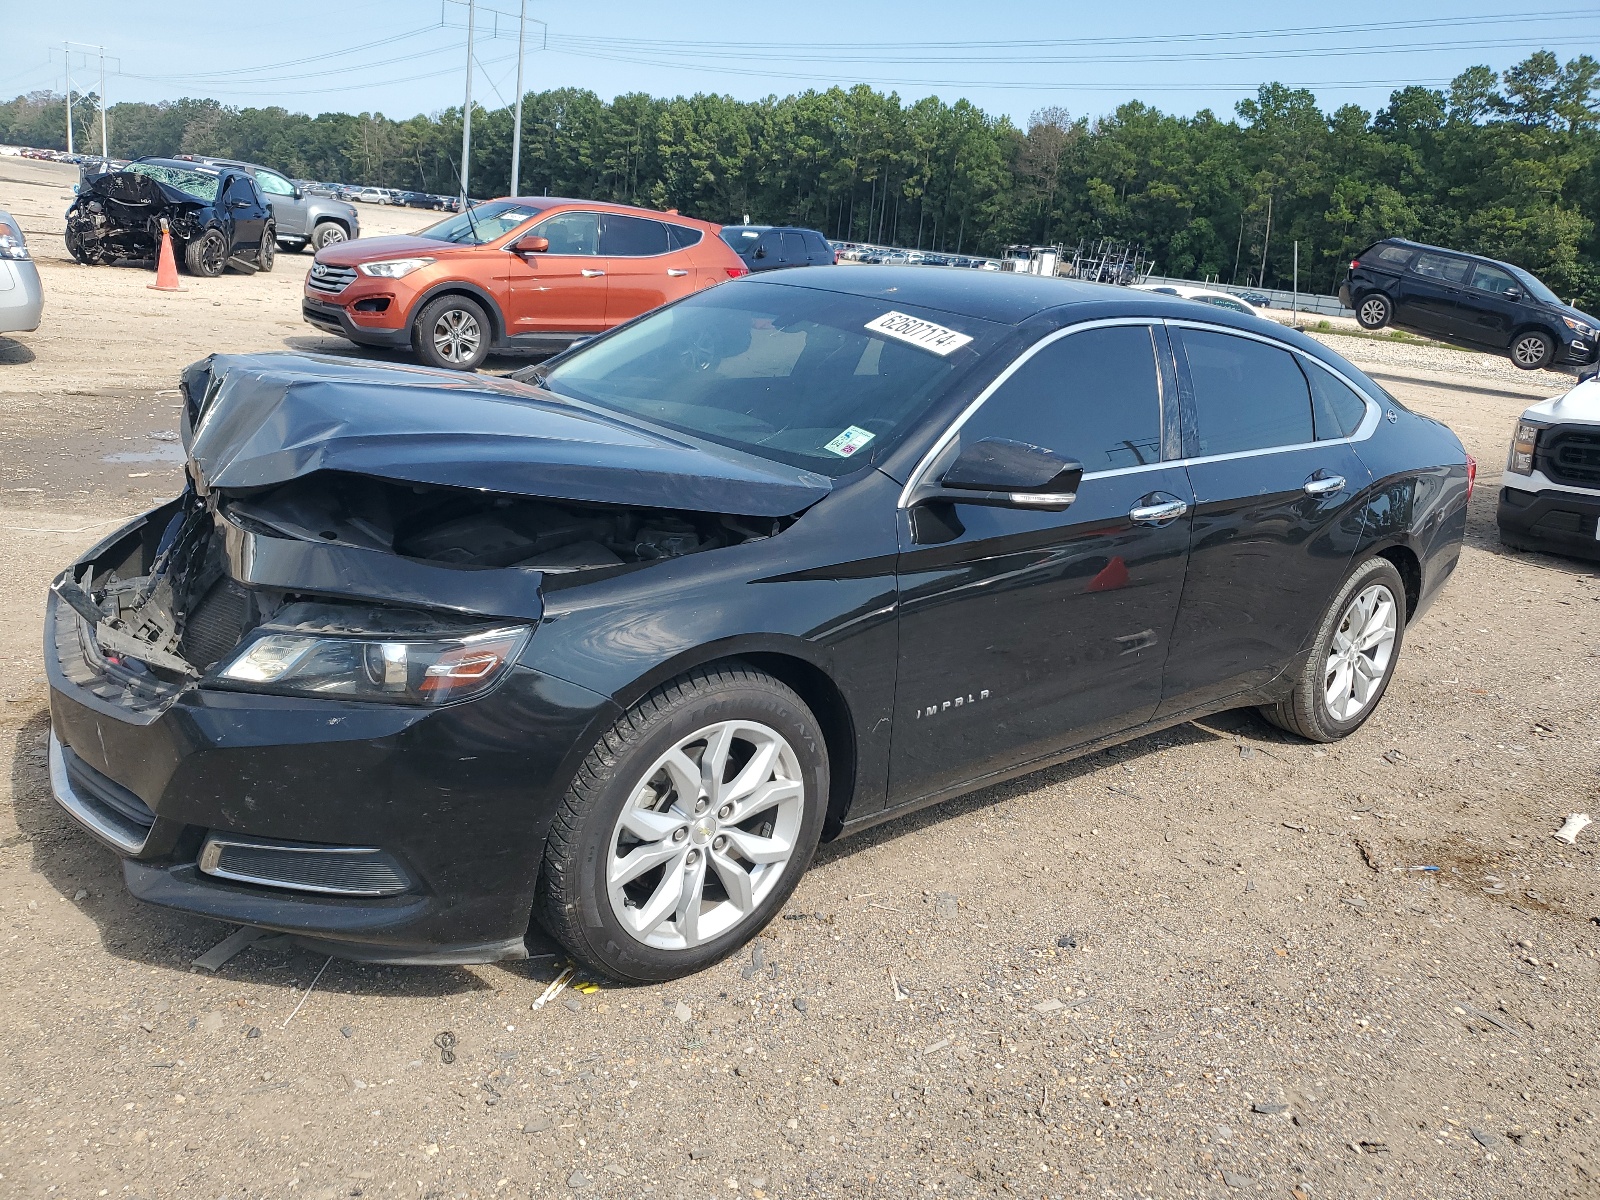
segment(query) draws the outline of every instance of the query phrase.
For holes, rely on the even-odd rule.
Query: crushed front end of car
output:
[[[100,265],[122,259],[152,259],[158,254],[162,223],[164,219],[180,250],[203,233],[214,211],[210,202],[134,170],[85,175],[76,198],[66,212],[65,246],[75,260],[86,265]]]
[[[518,383],[294,354],[207,358],[183,375],[187,486],[181,495],[113,533],[55,579],[48,599],[44,647],[51,692],[50,774],[55,798],[82,825],[122,857],[127,887],[141,899],[214,918],[288,932],[335,954],[391,962],[488,962],[523,955],[549,813],[593,735],[619,713],[609,698],[526,664],[551,586],[637,571],[674,558],[771,536],[821,492],[813,476],[769,477],[731,460],[720,471],[683,447],[567,406]]]

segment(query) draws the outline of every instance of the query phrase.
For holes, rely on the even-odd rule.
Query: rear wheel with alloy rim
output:
[[[1385,295],[1374,293],[1362,298],[1357,307],[1357,321],[1364,329],[1375,330],[1387,325],[1392,315],[1391,304]]]
[[[1362,725],[1374,712],[1392,677],[1403,640],[1406,618],[1406,595],[1401,577],[1392,562],[1376,557],[1361,563],[1348,577],[1323,617],[1311,655],[1301,670],[1290,697],[1261,711],[1270,721],[1313,741],[1326,742],[1346,737]]]
[[[487,358],[490,341],[490,325],[484,309],[478,302],[464,296],[445,296],[429,302],[417,317],[413,335],[415,349],[424,362],[435,367],[458,370],[473,370]]]
[[[1546,366],[1554,359],[1555,345],[1553,340],[1548,334],[1538,331],[1530,331],[1519,334],[1512,342],[1509,355],[1515,366],[1525,370],[1536,370]]]
[[[259,272],[271,272],[275,264],[277,247],[275,226],[269,223],[265,228],[258,251],[257,264]]]
[[[762,928],[792,892],[818,844],[826,802],[829,766],[823,739],[814,715],[790,688],[762,672],[734,663],[691,673],[654,691],[615,723],[591,752],[564,799],[547,842],[538,913],[547,929],[580,960],[620,980],[639,982],[665,980],[697,971],[734,951]]]

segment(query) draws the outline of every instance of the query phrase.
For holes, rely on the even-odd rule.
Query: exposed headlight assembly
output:
[[[291,629],[281,620],[260,628],[217,667],[206,681],[211,686],[255,692],[436,706],[477,696],[493,686],[520,654],[530,635],[531,627],[520,625],[426,634],[398,628],[369,632],[344,628],[324,620],[301,620]]]
[[[1529,476],[1533,472],[1537,438],[1541,427],[1524,421],[1518,421],[1506,469],[1510,472]]]
[[[1587,322],[1567,317],[1561,318],[1568,328],[1581,336],[1591,337],[1600,332]]]
[[[360,272],[371,277],[386,278],[401,278],[436,261],[433,257],[416,257],[359,264],[357,268]]]

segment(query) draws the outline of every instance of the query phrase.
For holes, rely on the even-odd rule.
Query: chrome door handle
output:
[[[1158,525],[1184,515],[1188,509],[1187,503],[1181,500],[1173,499],[1152,504],[1136,506],[1129,513],[1129,519],[1134,523]]]
[[[683,277],[689,274],[688,270],[682,269],[669,268],[666,272],[669,277]]]
[[[606,272],[602,270],[594,269],[581,269],[581,275],[586,278],[591,278],[604,276]]]
[[[1303,486],[1303,490],[1308,496],[1321,497],[1335,494],[1343,490],[1347,484],[1343,476],[1332,475],[1327,477],[1310,479]]]

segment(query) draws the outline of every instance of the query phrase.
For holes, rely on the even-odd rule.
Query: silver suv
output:
[[[281,174],[259,165],[233,160],[199,156],[179,155],[212,165],[232,167],[251,173],[273,213],[278,245],[289,252],[302,251],[308,243],[317,251],[331,244],[360,237],[359,218],[355,205],[336,199],[310,195]]]

